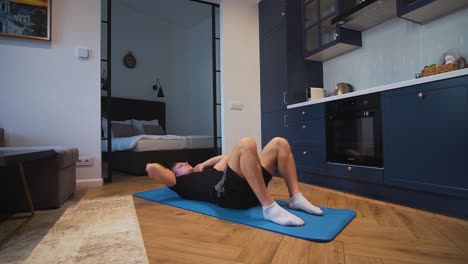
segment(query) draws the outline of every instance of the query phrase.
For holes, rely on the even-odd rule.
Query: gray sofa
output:
[[[79,153],[78,148],[46,147],[4,147],[5,133],[4,129],[0,128],[0,150],[34,150],[53,149],[57,154],[55,157],[44,159],[35,160],[30,162],[24,163],[24,172],[27,179],[34,207],[35,210],[59,208],[74,192],[76,188],[76,161],[78,161]],[[17,166],[12,166],[8,167],[0,167],[0,210],[3,212],[15,212],[28,210],[24,192],[19,175],[19,170]]]

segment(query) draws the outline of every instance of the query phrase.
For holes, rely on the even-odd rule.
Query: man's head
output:
[[[192,173],[194,172],[194,168],[189,164],[186,162],[177,162],[172,165],[171,170],[176,176],[179,176],[187,174]]]

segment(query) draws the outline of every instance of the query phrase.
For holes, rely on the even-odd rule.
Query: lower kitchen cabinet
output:
[[[345,179],[363,181],[372,183],[377,184],[383,184],[383,168],[370,167],[351,165],[345,164],[331,163],[327,163],[326,170],[328,176],[331,176]]]
[[[321,143],[316,145],[291,145],[292,152],[296,162],[296,167],[298,172],[325,174],[325,163],[326,165],[325,156],[325,152],[324,147]]]
[[[262,148],[272,139],[275,137],[282,137],[287,139],[289,138],[288,133],[287,119],[288,117],[287,110],[279,111],[267,113],[262,113],[261,123],[262,133]]]
[[[382,100],[383,106],[382,114],[383,122],[383,142],[385,177],[384,184],[417,190],[467,198],[468,192],[468,76],[462,77],[424,84],[384,92]]]
[[[295,159],[300,181],[305,181],[301,176],[303,173],[324,174],[326,166],[325,133],[324,104],[315,104],[296,108],[288,110],[288,121],[289,139],[293,155]]]

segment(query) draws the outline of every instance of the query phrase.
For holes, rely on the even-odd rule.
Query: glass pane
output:
[[[109,0],[101,0],[101,21],[107,21],[107,1]]]
[[[221,69],[220,60],[220,40],[217,39],[215,42],[216,44],[216,70],[220,70]]]
[[[221,137],[221,105],[217,105],[217,137]]]
[[[306,28],[319,21],[318,12],[318,0],[312,0],[314,1],[309,1],[305,6],[304,16],[304,20],[305,28]]]
[[[221,74],[220,72],[216,72],[216,93],[217,97],[216,99],[216,103],[221,103]]]
[[[107,23],[101,23],[101,59],[107,59]]]
[[[335,12],[335,0],[320,0],[320,18],[326,17],[327,16]]]
[[[107,62],[103,61],[101,61],[101,90],[106,91],[107,91],[109,87],[108,82],[108,77]]]
[[[331,17],[326,20],[322,22],[321,21],[320,28],[321,35],[320,36],[321,41],[321,45],[323,45],[335,40],[336,26],[332,25],[331,23],[332,17]]]
[[[222,153],[222,138],[218,138],[218,144],[217,142],[218,149],[218,153],[217,151],[218,155],[221,155]]]
[[[318,24],[307,29],[305,35],[305,46],[306,52],[308,52],[313,50],[319,47],[318,32]]]
[[[215,27],[216,25],[215,34],[216,38],[220,38],[220,11],[219,7],[215,7]]]

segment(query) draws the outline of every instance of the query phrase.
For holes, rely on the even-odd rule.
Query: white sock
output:
[[[263,209],[263,215],[265,219],[284,226],[286,225],[289,226],[300,226],[304,225],[304,221],[298,217],[290,213],[286,210],[284,209],[275,202],[270,205],[266,207],[262,207]]]
[[[321,215],[323,214],[323,212],[319,207],[315,206],[308,201],[302,194],[303,193],[298,193],[291,197],[289,203],[289,207],[292,209],[298,210],[302,210],[310,214]]]

